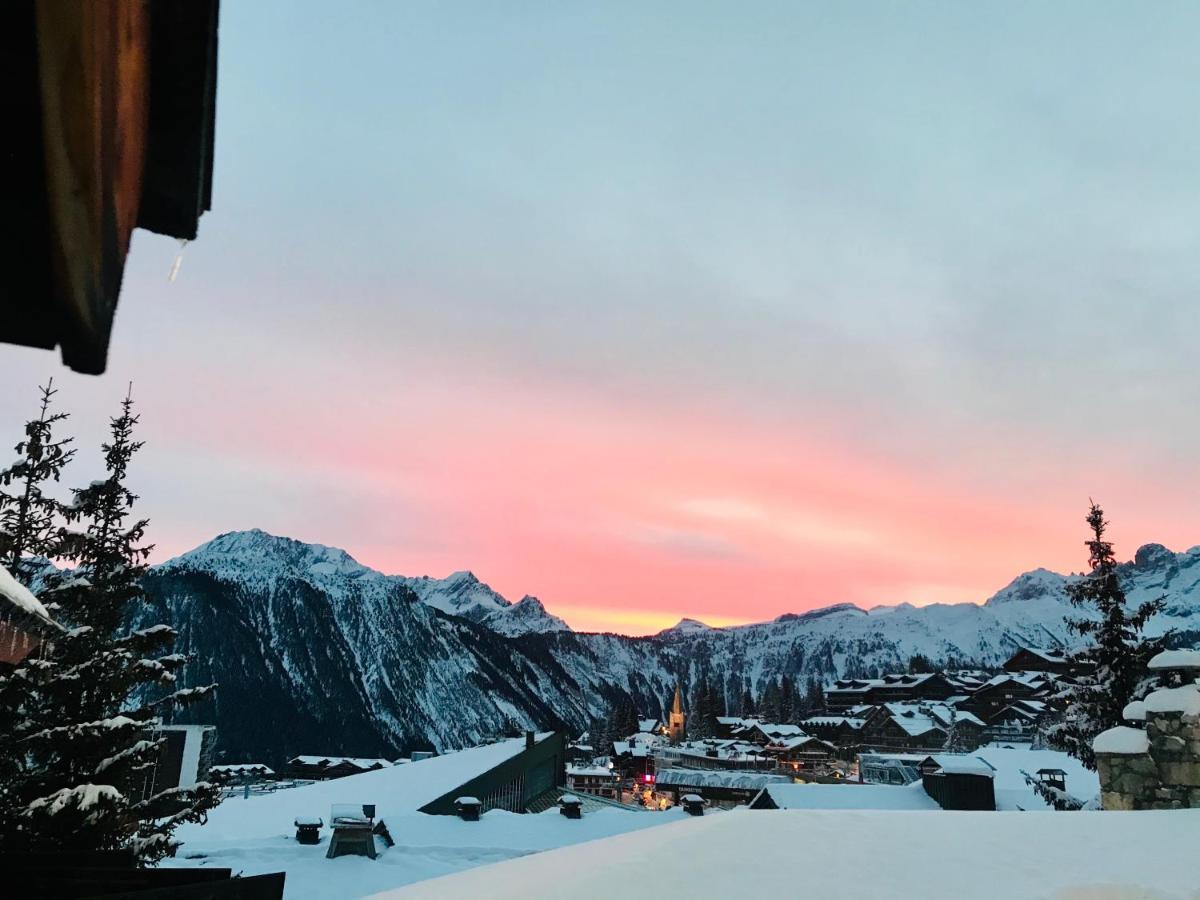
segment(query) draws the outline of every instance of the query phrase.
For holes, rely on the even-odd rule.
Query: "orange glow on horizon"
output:
[[[652,634],[688,616],[715,626],[760,621],[845,601],[866,607],[900,603],[981,602],[1022,572],[1040,566],[1063,571],[1079,570],[1085,562],[1083,516],[1089,494],[1106,504],[1119,554],[1128,559],[1141,542],[1155,540],[1183,550],[1193,538],[1187,496],[1161,490],[1114,452],[1089,447],[1089,458],[1052,458],[1036,451],[1036,435],[1014,435],[1029,447],[1018,467],[982,478],[976,460],[951,454],[915,460],[880,452],[846,438],[834,421],[810,428],[756,419],[721,407],[670,409],[579,395],[569,389],[473,382],[430,367],[420,384],[381,390],[360,407],[346,406],[355,384],[353,373],[314,366],[289,376],[262,419],[224,408],[207,432],[213,451],[197,445],[189,422],[174,422],[181,446],[171,447],[172,408],[154,412],[163,454],[192,454],[197,469],[228,450],[229,434],[244,442],[238,468],[220,476],[250,486],[273,479],[285,501],[256,505],[252,518],[236,508],[231,490],[222,530],[251,527],[345,548],[361,562],[386,572],[440,577],[467,568],[513,601],[531,593],[576,629]],[[162,559],[213,536],[152,509]],[[313,419],[319,423],[298,442],[284,423]]]

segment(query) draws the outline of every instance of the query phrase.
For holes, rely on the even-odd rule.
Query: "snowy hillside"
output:
[[[936,662],[999,664],[1021,645],[1074,647],[1063,616],[1074,613],[1063,593],[1067,578],[1041,569],[1020,576],[984,604],[860,608],[846,603],[753,625],[714,629],[691,619],[648,639],[573,633],[531,596],[512,604],[467,572],[438,579],[383,575],[356,562],[346,552],[251,531],[221,536],[152,570],[146,584],[155,606],[146,617],[166,619],[180,628],[183,644],[199,658],[189,676],[198,683],[216,679],[221,686],[216,708],[198,713],[217,721],[229,759],[259,757],[272,763],[293,752],[389,755],[419,746],[460,747],[515,726],[545,728],[565,724],[580,731],[620,693],[629,693],[643,713],[659,715],[678,678],[688,682],[702,672],[735,697],[748,685],[758,693],[768,677],[867,674],[901,668],[918,652]],[[1200,641],[1200,548],[1179,554],[1148,544],[1121,570],[1131,598],[1166,595],[1168,607],[1151,628],[1176,628],[1185,644]]]

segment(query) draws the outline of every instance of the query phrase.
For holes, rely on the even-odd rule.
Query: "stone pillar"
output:
[[[1126,708],[1126,719],[1146,718],[1144,738],[1136,729],[1125,727],[1111,729],[1098,736],[1094,745],[1101,785],[1102,807],[1106,810],[1128,810],[1200,808],[1200,686],[1192,685],[1155,691],[1143,702]]]

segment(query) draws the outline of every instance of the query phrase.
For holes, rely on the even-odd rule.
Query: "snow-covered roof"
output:
[[[994,773],[993,768],[980,758],[971,754],[937,754],[931,757],[942,771],[948,774],[981,774],[992,777]]]
[[[358,758],[331,756],[307,755],[299,755],[288,760],[289,764],[298,765],[329,767],[345,764],[365,771],[379,767],[390,767],[394,765],[392,761],[381,758]]]
[[[225,764],[213,765],[209,767],[209,772],[224,773],[237,773],[249,771],[265,774],[274,774],[273,770],[264,764],[256,763],[239,763],[237,764]]]
[[[1036,750],[1026,745],[992,744],[979,748],[970,755],[993,769],[993,784],[997,810],[1048,810],[1045,801],[1026,780],[1025,773],[1036,773],[1039,769],[1054,768],[1063,770],[1067,777],[1066,789],[1072,796],[1087,801],[1099,794],[1100,787],[1097,773],[1088,769],[1078,760],[1061,751],[1045,749]]]
[[[33,615],[48,622],[52,621],[44,605],[22,584],[15,579],[4,566],[0,566],[0,596],[23,612]]]
[[[771,785],[764,788],[778,809],[909,810],[940,810],[939,805],[925,791],[920,782],[905,786],[862,784],[850,782],[839,784],[785,784]]]
[[[777,738],[769,745],[769,749],[777,749],[789,750],[809,744],[815,744],[825,748],[832,749],[832,746],[824,741],[806,734],[799,734],[799,735]]]
[[[605,767],[597,766],[581,766],[567,764],[566,771],[567,776],[584,777],[600,777],[617,778],[616,772]]]
[[[1137,755],[1147,753],[1149,749],[1149,739],[1147,734],[1144,730],[1125,726],[1117,726],[1100,733],[1093,741],[1093,750],[1097,753],[1105,753],[1123,755]]]
[[[731,788],[747,790],[758,790],[770,784],[788,784],[792,782],[790,776],[759,773],[750,773],[720,770],[668,769],[657,772],[656,783],[661,786],[684,786],[701,788],[708,787]]]
[[[613,741],[614,755],[621,756],[627,754],[636,758],[649,756],[649,747],[645,745],[635,745],[628,741]]]
[[[1039,688],[1045,684],[1047,679],[1041,672],[1018,672],[1016,673],[999,673],[980,686],[980,690],[991,687],[999,686],[1009,682],[1015,682],[1034,689]]]
[[[1148,665],[1150,670],[1194,669],[1200,670],[1200,649],[1177,649],[1175,650],[1164,650],[1152,657]]]
[[[1186,716],[1200,716],[1200,687],[1193,685],[1186,685],[1181,687],[1160,689],[1153,692],[1144,699],[1144,708],[1147,713],[1181,713]]]
[[[299,816],[318,815],[337,803],[377,804],[377,818],[414,813],[424,806],[448,794],[477,776],[520,754],[525,748],[525,738],[515,738],[431,758],[414,765],[394,766],[280,791],[248,801],[223,803],[209,814],[211,833],[220,833],[223,838],[235,839],[240,837],[274,833]],[[548,731],[535,736],[540,743],[553,735]]]
[[[1048,662],[1062,662],[1066,661],[1066,657],[1062,650],[1030,647],[1022,647],[1023,650]]]

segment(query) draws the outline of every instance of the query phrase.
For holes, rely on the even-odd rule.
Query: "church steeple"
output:
[[[683,701],[681,687],[677,682],[668,722],[668,736],[672,744],[678,744],[684,739],[686,719],[683,709]]]

